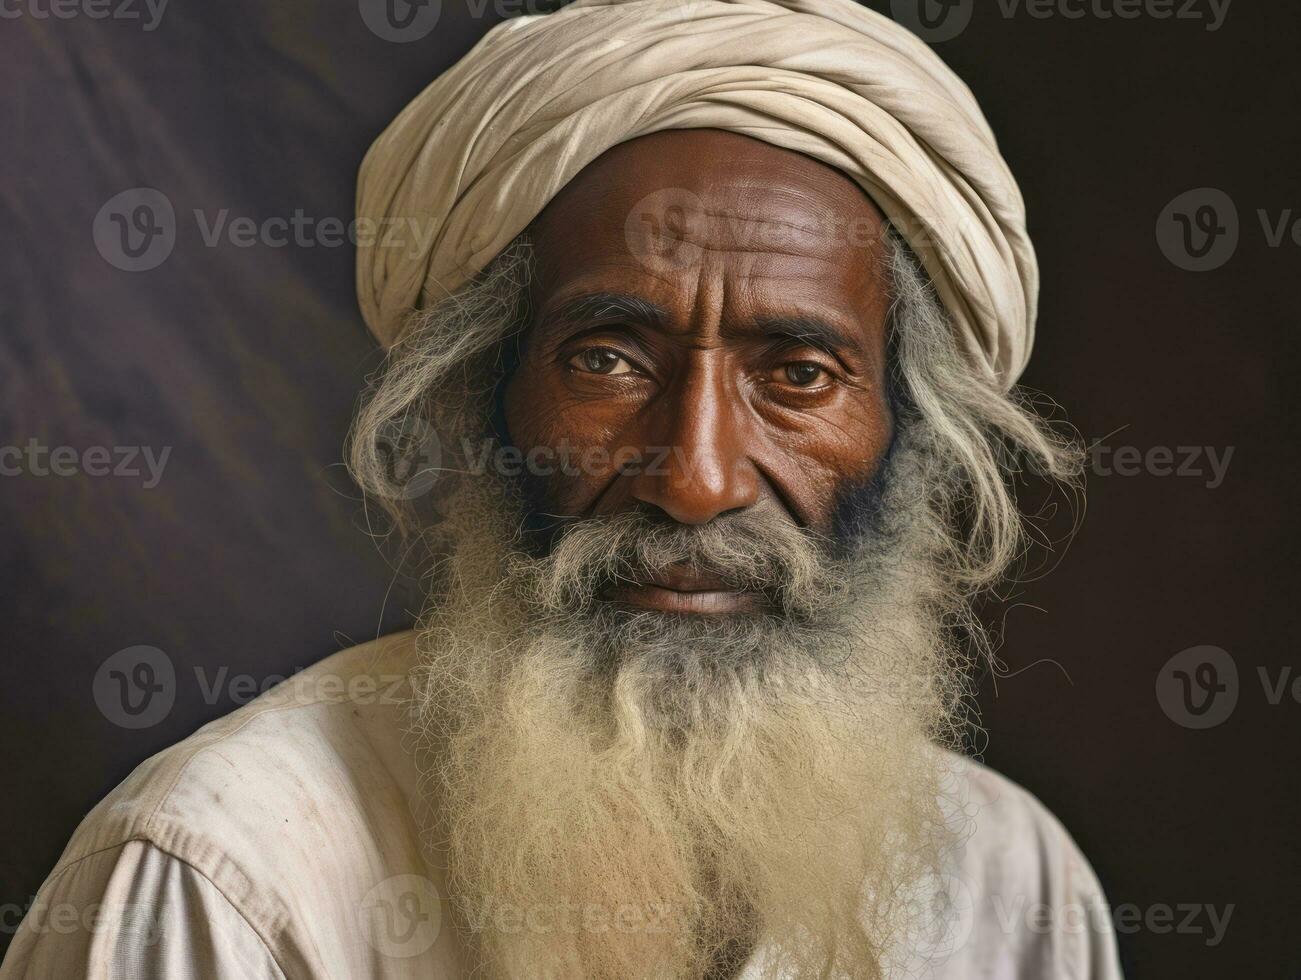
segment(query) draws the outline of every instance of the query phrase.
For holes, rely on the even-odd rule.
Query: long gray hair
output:
[[[1028,471],[1054,482],[1077,503],[1083,454],[1073,432],[1044,414],[1030,397],[1017,389],[1007,394],[973,366],[955,338],[950,320],[914,254],[893,231],[886,240],[894,297],[890,329],[892,399],[900,428],[927,451],[929,505],[949,530],[946,565],[954,593],[969,597],[994,586],[1026,551],[1036,524],[1019,510],[1014,487],[1021,474]],[[394,528],[406,536],[420,529],[410,497],[412,452],[430,468],[427,485],[436,485],[440,462],[428,462],[429,440],[445,448],[487,433],[495,393],[506,372],[508,347],[529,324],[528,295],[533,269],[531,242],[522,234],[469,284],[413,317],[368,388],[348,438],[348,467],[362,490],[390,515]]]

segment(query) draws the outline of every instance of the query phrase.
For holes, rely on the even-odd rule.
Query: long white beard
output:
[[[604,978],[697,978],[729,975],[759,946],[766,977],[879,977],[909,923],[909,888],[934,867],[945,838],[938,800],[943,769],[933,743],[950,735],[964,674],[941,625],[956,603],[942,571],[944,533],[925,505],[923,453],[898,448],[877,521],[851,558],[818,570],[793,539],[787,551],[804,558],[780,566],[792,609],[768,620],[720,621],[613,613],[604,603],[573,593],[610,529],[572,528],[547,558],[528,557],[514,544],[520,510],[505,488],[483,481],[462,491],[452,509],[455,546],[438,600],[422,625],[415,722],[431,764],[432,844],[444,850],[457,917],[477,966],[489,977]],[[722,536],[705,550],[722,562],[740,561]]]

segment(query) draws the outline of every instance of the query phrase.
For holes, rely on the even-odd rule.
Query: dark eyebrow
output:
[[[813,316],[794,315],[762,318],[754,322],[757,328],[764,336],[806,344],[819,349],[832,356],[836,356],[846,351],[863,356],[865,352],[861,342],[824,320]]]
[[[634,295],[606,292],[598,292],[580,295],[567,300],[555,309],[548,312],[541,318],[540,325],[559,323],[579,324],[613,320],[627,321],[653,328],[662,328],[668,319],[668,314],[663,308],[643,298]]]

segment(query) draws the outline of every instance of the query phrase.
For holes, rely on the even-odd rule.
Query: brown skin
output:
[[[540,447],[583,462],[532,487],[547,514],[584,518],[646,507],[678,523],[699,525],[732,511],[782,507],[797,524],[828,536],[835,535],[837,506],[852,489],[870,483],[890,446],[894,424],[886,392],[888,314],[892,298],[883,258],[884,218],[860,187],[842,173],[810,158],[737,134],[713,130],[680,130],[653,134],[616,146],[584,169],[546,208],[532,226],[538,273],[532,297],[534,320],[502,399],[509,439],[525,453]],[[615,598],[637,607],[684,613],[752,613],[758,601],[687,567],[623,590]]]

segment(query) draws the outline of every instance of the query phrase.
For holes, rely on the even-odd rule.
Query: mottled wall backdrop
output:
[[[7,940],[80,816],[139,761],[333,650],[409,623],[417,592],[378,554],[340,462],[340,442],[362,380],[379,362],[354,306],[349,232],[355,171],[369,142],[405,101],[501,18],[526,8],[517,0],[405,1],[4,0],[0,7],[0,217],[0,599],[4,677],[0,687],[0,940]],[[1301,186],[1296,127],[1301,19],[1294,5],[1188,0],[897,0],[877,5],[925,34],[979,95],[1025,192],[1045,274],[1039,343],[1026,383],[1053,394],[1093,444],[1083,531],[1050,577],[1027,583],[989,615],[1007,627],[1000,674],[981,678],[985,758],[1039,794],[1066,822],[1094,862],[1114,908],[1046,922],[1035,908],[1002,909],[1008,928],[1087,928],[1088,915],[1112,914],[1134,977],[1292,975],[1300,898],[1282,874],[1297,869],[1294,808],[1301,757],[1301,663],[1292,623],[1297,594],[1296,281],[1301,262]]]

